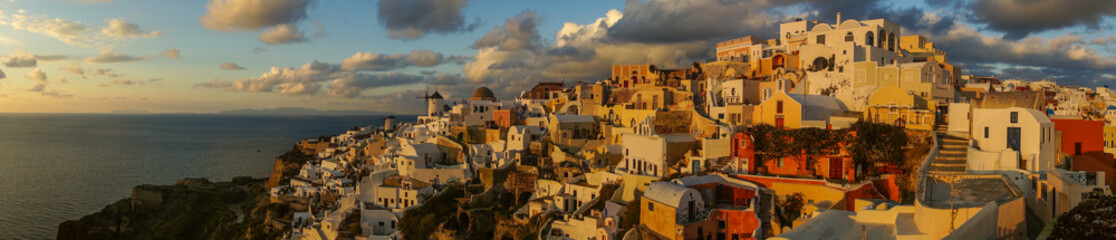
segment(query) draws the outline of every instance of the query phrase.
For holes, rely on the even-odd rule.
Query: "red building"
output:
[[[1099,121],[1075,119],[1051,119],[1055,126],[1055,130],[1060,131],[1062,135],[1062,152],[1073,155],[1080,155],[1087,152],[1098,151],[1103,151],[1103,121]]]
[[[747,173],[761,173],[774,175],[804,177],[820,177],[830,179],[842,179],[852,182],[856,182],[856,167],[850,154],[845,150],[843,145],[838,147],[838,154],[821,156],[813,155],[800,155],[775,158],[768,158],[757,160],[751,137],[744,133],[736,133],[733,138],[730,156],[737,160],[737,169],[745,168]]]
[[[1105,180],[1104,184],[1111,187],[1116,185],[1116,161],[1112,154],[1093,151],[1095,152],[1088,152],[1081,155],[1077,155],[1073,156],[1072,171],[1084,171],[1088,173],[1104,172]]]
[[[518,117],[512,110],[508,109],[504,109],[500,110],[493,110],[493,120],[499,128],[508,128],[514,125],[518,125]]]
[[[759,239],[762,235],[762,222],[755,212],[756,207],[759,200],[760,188],[756,184],[742,180],[720,175],[706,175],[681,178],[674,180],[674,182],[696,190],[701,193],[710,212],[707,219],[695,224],[687,224],[685,234],[685,239],[707,239],[706,237],[714,239]]]
[[[523,96],[523,98],[530,99],[546,100],[551,98],[551,91],[563,91],[564,82],[540,82]]]
[[[754,172],[756,168],[755,163],[755,154],[753,144],[753,139],[748,135],[744,133],[736,133],[731,144],[731,157],[737,162],[736,168],[738,172]]]

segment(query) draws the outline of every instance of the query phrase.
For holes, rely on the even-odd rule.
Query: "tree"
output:
[[[1054,226],[1049,239],[1116,239],[1116,216],[1116,209],[1112,208],[1116,205],[1116,196],[1099,193],[1089,193],[1081,203],[1069,211],[1060,216]]]
[[[903,156],[903,147],[908,143],[908,138],[903,128],[887,124],[875,123],[867,122],[862,120],[853,124],[850,128],[856,135],[847,149],[853,156],[853,160],[858,165],[864,165],[870,163],[889,163],[898,164],[901,160]]]
[[[764,156],[774,158],[782,157],[794,154],[789,135],[788,135],[786,130],[782,129],[766,124],[758,124],[748,128],[747,131],[754,139],[753,143],[755,152]]]
[[[775,208],[778,222],[781,227],[793,227],[793,222],[801,216],[804,205],[804,195],[801,193],[787,194],[777,203],[777,207]]]

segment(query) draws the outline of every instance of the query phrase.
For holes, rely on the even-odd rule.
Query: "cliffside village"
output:
[[[296,175],[271,189],[272,202],[306,202],[287,223],[288,239],[336,239],[353,230],[341,230],[348,220],[360,225],[355,239],[425,239],[471,231],[469,211],[434,212],[430,218],[458,222],[456,228],[435,222],[436,236],[405,236],[401,221],[441,195],[456,192],[464,195],[439,202],[472,203],[496,190],[510,196],[508,217],[490,223],[495,239],[585,239],[1025,239],[1080,203],[1090,193],[1110,194],[1116,168],[1116,98],[1108,88],[1063,87],[1051,81],[1000,80],[992,76],[968,76],[929,40],[919,35],[903,36],[899,25],[884,19],[838,20],[833,24],[817,20],[798,20],[779,24],[778,39],[758,39],[748,36],[716,43],[716,59],[679,69],[665,69],[652,65],[615,65],[609,78],[593,82],[542,82],[512,99],[501,99],[488,88],[479,86],[467,99],[451,100],[437,91],[422,98],[427,112],[412,123],[389,117],[380,125],[355,128],[334,136],[302,140],[297,147],[315,158],[303,165]],[[902,134],[894,139],[875,135],[881,132]],[[528,233],[500,230],[519,225]],[[898,138],[895,151],[881,147]]]

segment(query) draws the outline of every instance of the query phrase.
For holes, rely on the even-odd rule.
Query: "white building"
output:
[[[507,139],[507,145],[506,150],[510,152],[518,151],[520,152],[527,151],[529,146],[532,141],[540,140],[543,135],[542,129],[537,126],[511,126],[508,132]]]
[[[973,109],[972,120],[972,132],[970,133],[973,143],[968,152],[968,170],[975,171],[990,171],[1020,169],[1034,172],[1053,170],[1055,162],[1057,141],[1053,122],[1044,114],[1037,110],[1014,107],[1000,109],[980,108]]]

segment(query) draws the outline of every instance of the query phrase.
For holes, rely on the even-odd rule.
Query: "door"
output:
[[[843,174],[842,176],[843,170],[843,163],[842,159],[838,158],[830,158],[829,161],[829,167],[830,165],[829,174],[829,178],[844,178]]]
[[[777,123],[775,124],[777,128],[784,128],[784,118],[782,117],[776,117],[775,122]]]
[[[947,122],[948,110],[948,106],[938,106],[937,113],[936,115],[935,113],[935,124],[946,124]]]
[[[1082,143],[1080,142],[1075,142],[1074,147],[1074,155],[1081,155],[1082,153]]]
[[[1008,127],[1007,130],[1007,147],[1008,147],[1018,152],[1020,151],[1021,139],[1021,129],[1018,127]]]
[[[691,170],[692,168],[692,173],[696,174],[702,171],[701,168],[701,161],[699,160],[693,160]]]
[[[687,219],[688,221],[692,221],[694,218],[696,214],[695,206],[695,202],[692,200],[691,199],[688,203],[688,214]]]

